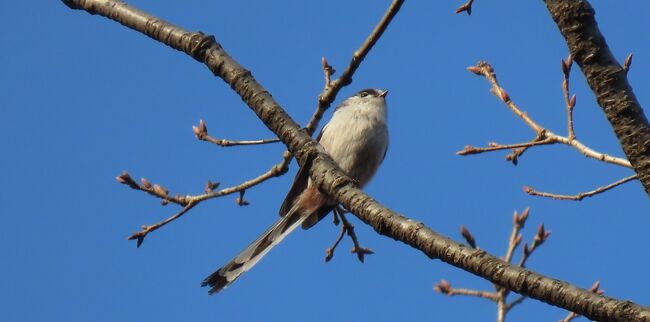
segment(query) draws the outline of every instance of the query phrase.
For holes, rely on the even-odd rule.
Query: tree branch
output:
[[[590,191],[579,193],[575,195],[563,195],[545,192],[537,191],[530,187],[527,186],[523,188],[525,192],[531,195],[545,197],[560,200],[569,200],[580,201],[585,198],[594,196],[594,195],[602,193],[614,188],[627,182],[637,179],[639,175],[635,174],[628,177],[624,178],[612,183],[605,186],[598,187],[598,188]]]
[[[280,142],[280,140],[276,138],[271,139],[249,140],[230,140],[215,138],[208,134],[207,127],[204,121],[201,119],[198,126],[192,126],[193,131],[197,139],[208,142],[218,145],[222,147],[227,147],[243,145],[257,145],[273,143]]]
[[[272,97],[269,92],[256,81],[250,72],[237,63],[212,36],[190,32],[115,0],[63,0],[70,8],[83,9],[93,14],[99,14],[145,34],[173,48],[184,52],[203,63],[217,76],[223,79],[294,154],[301,166],[309,168],[312,180],[319,188],[381,234],[403,242],[421,251],[432,259],[436,258],[516,292],[582,314],[591,319],[621,321],[643,321],[650,318],[650,310],[631,302],[598,295],[564,282],[535,273],[529,270],[513,266],[481,250],[472,249],[434,232],[422,223],[407,218],[383,206],[359,189],[351,179],[344,174],[323,148],[292,120]],[[395,0],[392,6],[404,2]]]
[[[383,34],[394,17],[398,13],[405,0],[394,0],[389,7],[379,22],[364,42],[353,54],[350,63],[338,79],[330,82],[330,77],[333,71],[324,58],[323,65],[326,77],[326,82],[324,90],[319,97],[317,107],[315,112],[311,119],[305,127],[310,134],[313,134],[318,125],[318,120],[320,120],[327,109],[335,99],[341,88],[348,85],[352,82],[352,76],[358,68],[369,52]]]
[[[564,144],[570,146],[584,154],[587,157],[608,163],[630,168],[632,167],[629,161],[622,158],[614,157],[591,149],[575,138],[573,131],[572,109],[575,104],[575,98],[567,99],[567,105],[569,112],[569,133],[567,137],[559,135],[544,127],[539,124],[516,104],[511,99],[505,89],[500,86],[493,68],[490,64],[484,61],[479,61],[476,66],[467,67],[469,71],[477,75],[482,76],[490,83],[491,87],[490,91],[494,94],[516,115],[534,131],[537,135],[533,141],[527,143],[501,146],[496,144],[486,148],[476,148],[468,145],[464,150],[458,152],[459,155],[466,155],[505,149],[508,148],[517,148],[521,147],[526,148],[537,145],[560,144]],[[564,94],[568,95],[568,82],[563,82],[563,88],[567,88]],[[565,66],[563,61],[563,70],[566,74]]]
[[[638,176],[646,192],[650,197],[650,126],[641,106],[636,97],[627,79],[627,73],[631,59],[626,59],[627,64],[622,66],[615,59],[598,27],[595,17],[595,11],[587,0],[562,1],[558,0],[545,0],[548,11],[557,25],[569,48],[570,53],[581,69],[598,102],[610,123],[619,140],[623,150]]]

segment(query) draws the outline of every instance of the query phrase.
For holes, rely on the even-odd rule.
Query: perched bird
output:
[[[345,100],[336,108],[330,121],[322,128],[317,140],[344,172],[351,178],[357,181],[362,188],[374,175],[384,158],[388,146],[387,111],[385,99],[388,90],[365,89]],[[305,229],[310,228],[327,215],[336,206],[336,202],[321,192],[310,180],[309,169],[301,168],[298,172],[290,189],[280,209],[281,218],[277,221],[236,257],[227,264],[206,278],[201,285],[211,287],[209,293],[214,294],[231,284],[242,274],[250,269],[280,241],[300,225]]]

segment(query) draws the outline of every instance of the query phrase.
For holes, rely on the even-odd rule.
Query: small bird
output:
[[[344,172],[362,187],[371,180],[385,156],[389,141],[387,125],[387,111],[385,99],[388,90],[365,89],[345,100],[336,108],[329,123],[325,125],[316,139]],[[281,218],[277,221],[236,257],[204,280],[201,285],[211,287],[209,294],[217,293],[232,283],[242,274],[250,269],[279,242],[300,225],[305,229],[310,228],[331,212],[337,204],[335,200],[320,192],[317,186],[312,183],[309,174],[309,169],[301,168],[298,172],[290,189],[280,209]]]

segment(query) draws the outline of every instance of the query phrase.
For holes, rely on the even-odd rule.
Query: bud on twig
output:
[[[153,191],[159,195],[159,196],[164,197],[168,197],[168,190],[167,190],[161,186],[157,184],[156,183],[153,187]]]
[[[134,181],[128,173],[129,172],[124,171],[123,173],[116,177],[116,179],[119,183],[127,185],[132,188],[134,189],[138,189],[139,188],[138,184]]]
[[[463,225],[461,225],[461,234],[463,237],[472,248],[476,248],[476,243],[475,239],[469,230]]]
[[[140,180],[142,184],[145,189],[150,189],[152,188],[152,184],[145,178],[141,178],[141,180]]]
[[[633,55],[631,52],[626,58],[624,62],[624,64],[623,69],[627,72],[629,71],[632,61]]]
[[[234,200],[240,206],[245,206],[250,205],[250,203],[244,199],[244,195],[246,190],[242,190],[239,192],[240,196]]]
[[[479,66],[471,66],[467,67],[467,70],[475,74],[480,76],[483,75],[482,70]]]
[[[573,94],[569,101],[568,106],[570,108],[574,108],[574,107],[576,103],[576,96],[577,95]]]
[[[434,290],[440,293],[449,295],[451,290],[451,284],[445,280],[443,278],[438,284],[434,286]]]
[[[205,186],[204,192],[205,191],[206,193],[210,193],[220,185],[220,184],[221,183],[217,182],[208,181]]]

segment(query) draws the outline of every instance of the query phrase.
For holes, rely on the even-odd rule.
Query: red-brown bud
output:
[[[151,189],[152,188],[152,184],[145,178],[141,178],[140,180],[144,188],[149,189]]]

